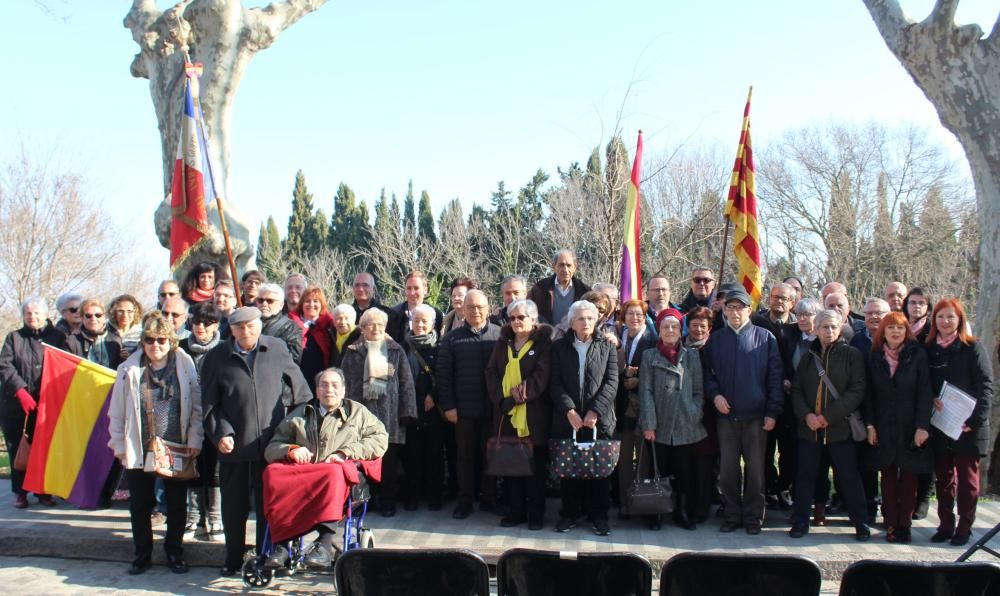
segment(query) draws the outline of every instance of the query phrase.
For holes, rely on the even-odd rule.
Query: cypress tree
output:
[[[295,258],[302,254],[310,241],[309,236],[313,218],[312,194],[308,192],[303,171],[299,170],[296,175],[292,201],[292,212],[289,218],[286,238],[283,245],[283,252],[286,257]]]
[[[404,200],[403,213],[403,229],[411,233],[416,227],[415,202],[412,179],[410,179],[408,183],[408,189]]]
[[[418,230],[420,237],[425,238],[432,242],[436,242],[436,237],[434,227],[434,219],[432,211],[428,191],[422,191],[419,206]]]

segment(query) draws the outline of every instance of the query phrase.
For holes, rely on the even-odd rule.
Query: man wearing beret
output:
[[[262,545],[265,527],[263,516],[263,472],[265,465],[264,453],[275,429],[290,408],[312,398],[307,384],[282,339],[262,335],[261,311],[254,307],[240,307],[228,318],[233,339],[221,342],[206,355],[202,368],[202,393],[206,435],[219,451],[222,512],[227,557],[221,574],[229,576],[238,573],[242,565],[246,525],[250,508],[250,494],[253,493],[257,515],[256,540],[258,551]],[[282,400],[284,386],[290,389]]]
[[[720,488],[725,498],[725,516],[720,531],[731,532],[742,525],[750,535],[760,534],[764,511],[764,463],[767,432],[773,429],[783,407],[783,371],[777,342],[772,333],[751,323],[751,298],[740,286],[726,293],[723,309],[726,325],[714,334],[705,349],[707,370],[705,374],[705,394],[717,410],[718,439],[720,450]],[[744,473],[747,482],[740,482]]]

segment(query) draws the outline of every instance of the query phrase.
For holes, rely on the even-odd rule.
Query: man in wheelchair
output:
[[[388,434],[384,426],[364,405],[345,398],[345,379],[340,369],[330,368],[319,373],[316,378],[316,397],[290,412],[279,425],[265,451],[265,457],[268,463],[280,462],[297,466],[311,464],[332,464],[341,465],[345,462],[380,459],[388,447]],[[308,551],[304,562],[311,567],[329,567],[332,563],[332,551],[336,522],[321,522],[312,527],[320,535]],[[272,568],[283,566],[290,555],[284,544],[276,544],[265,564]],[[281,487],[282,492],[287,488],[289,494],[312,490],[313,486],[295,486],[295,482],[289,481],[293,486]],[[282,514],[294,518],[299,511],[286,511]],[[269,522],[274,532],[274,522],[269,518]]]

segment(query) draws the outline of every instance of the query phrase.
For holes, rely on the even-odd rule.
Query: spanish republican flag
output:
[[[734,252],[738,265],[738,279],[752,299],[752,308],[756,308],[762,297],[762,262],[758,231],[757,205],[749,119],[752,90],[751,86],[745,108],[739,144],[724,214],[734,225]]]
[[[116,377],[115,371],[50,346],[45,345],[40,395],[36,424],[24,486],[27,491],[56,495],[82,507],[93,507],[97,505],[103,485],[112,466],[114,455],[108,445],[110,439],[108,412],[110,392]]]
[[[208,200],[214,200],[214,196],[208,196],[213,190],[211,184],[206,185],[205,178],[208,171],[207,145],[201,127],[202,120],[199,96],[199,76],[202,70],[202,65],[186,63],[185,68],[185,102],[180,124],[180,136],[172,176],[170,200],[172,214],[170,236],[170,270],[176,270],[197,246],[210,234],[207,212]]]
[[[641,277],[640,244],[640,194],[641,162],[643,146],[641,129],[638,134],[636,151],[626,201],[624,223],[624,234],[620,272],[620,297],[622,303],[632,299],[641,299],[642,282]]]

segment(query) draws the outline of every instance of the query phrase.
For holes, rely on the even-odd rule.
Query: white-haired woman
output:
[[[407,482],[405,510],[417,510],[421,496],[427,498],[429,510],[441,510],[444,475],[444,437],[445,427],[443,415],[438,407],[435,380],[439,336],[435,328],[437,324],[437,311],[429,304],[419,304],[413,310],[409,328],[405,330],[404,340],[408,348],[408,359],[414,382],[417,416],[416,422],[408,428],[404,453],[404,466]]]
[[[799,442],[797,474],[794,483],[795,492],[790,537],[799,538],[809,531],[809,506],[814,496],[816,479],[824,446],[828,449],[842,496],[846,502],[857,541],[866,541],[871,537],[867,523],[867,512],[857,456],[857,443],[853,440],[848,417],[862,406],[866,388],[865,357],[840,336],[844,320],[838,312],[824,309],[815,316],[815,332],[817,336],[808,353],[799,361],[792,387],[792,403],[798,425]]]
[[[416,419],[417,413],[414,383],[406,353],[401,346],[386,334],[388,315],[380,309],[372,308],[363,313],[359,322],[362,336],[346,348],[341,365],[346,381],[347,398],[364,404],[382,422],[389,434],[389,447],[383,458],[383,473],[378,495],[379,506],[383,517],[393,517],[396,512],[396,505],[399,494],[398,469],[403,455],[402,450],[406,442],[406,426]]]
[[[2,388],[2,399],[0,403],[0,423],[5,439],[9,461],[15,461],[22,432],[26,432],[30,442],[33,433],[40,391],[44,350],[43,342],[65,350],[67,337],[47,319],[48,307],[42,299],[35,297],[26,300],[21,304],[22,327],[8,334],[0,351],[0,384]],[[28,507],[27,492],[22,489],[25,471],[11,470],[11,487],[15,497],[14,507],[23,509]],[[54,506],[55,502],[48,494],[36,494],[40,504]]]
[[[330,311],[333,319],[333,328],[329,330],[334,343],[331,350],[329,367],[339,368],[347,347],[355,342],[361,335],[361,331],[355,323],[357,319],[356,311],[350,304],[339,304]]]
[[[143,324],[142,349],[134,353],[120,366],[112,391],[108,414],[110,438],[108,445],[125,469],[130,493],[130,514],[135,558],[128,570],[129,575],[141,574],[150,567],[153,547],[153,534],[150,516],[156,504],[155,491],[157,476],[143,470],[147,447],[154,436],[170,442],[186,445],[193,455],[198,455],[203,445],[203,427],[201,391],[196,367],[190,356],[178,348],[178,340],[171,321],[155,311],[145,317]],[[176,573],[186,573],[189,569],[183,558],[183,540],[186,518],[187,480],[163,479],[167,511],[167,529],[165,539],[167,567]]]
[[[608,439],[612,437],[616,423],[615,412],[615,398],[618,386],[618,372],[616,346],[599,333],[595,333],[600,314],[594,304],[581,300],[570,305],[567,317],[571,330],[553,344],[550,392],[554,407],[551,437],[556,438],[571,438],[574,430],[583,432],[581,438],[590,435],[592,429],[596,429],[598,438]],[[595,534],[601,536],[610,534],[608,517],[610,482],[608,478],[588,480],[566,479],[561,480],[562,509],[555,531],[567,532],[575,526],[577,518],[584,513],[588,514]]]

